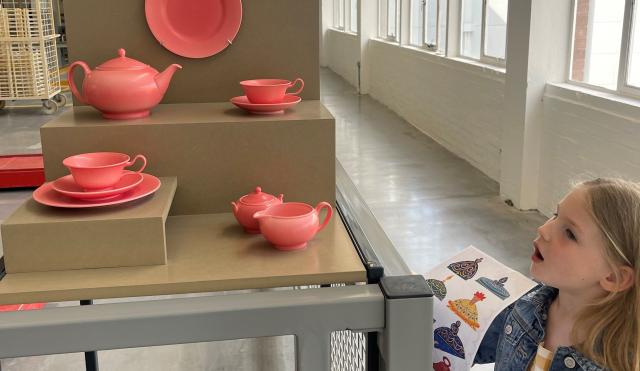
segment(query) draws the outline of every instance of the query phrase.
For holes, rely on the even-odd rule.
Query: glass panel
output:
[[[379,17],[378,21],[379,23],[379,27],[378,31],[379,33],[379,37],[384,38],[388,37],[387,36],[387,11],[388,7],[387,0],[379,0],[379,7],[378,11]]]
[[[438,6],[438,0],[426,0],[426,16],[425,20],[426,24],[425,35],[425,43],[428,47],[432,48],[436,48],[437,36],[437,28]]]
[[[350,25],[349,27],[351,32],[357,33],[358,31],[358,24],[357,20],[358,16],[358,0],[350,0]]]
[[[461,55],[477,59],[480,59],[481,36],[482,18],[482,10],[483,0],[462,0],[461,45]]]
[[[634,15],[633,20],[629,54],[628,81],[627,83],[632,86],[640,88],[640,13],[640,2],[636,0],[633,12]]]
[[[440,0],[439,7],[439,21],[438,28],[439,26],[438,39],[438,52],[444,53],[446,48],[447,26],[447,14],[448,0]]]
[[[410,44],[417,46],[423,46],[423,24],[424,18],[423,9],[423,0],[411,0],[411,23],[410,40]]]
[[[571,75],[572,80],[602,87],[613,90],[617,90],[617,85],[624,13],[625,0],[576,0],[573,55]]]
[[[396,37],[396,22],[397,4],[397,0],[387,0],[388,2],[387,13],[388,17],[388,26],[387,35],[390,37]]]
[[[496,58],[505,59],[507,22],[508,0],[487,0],[485,31],[485,55]]]

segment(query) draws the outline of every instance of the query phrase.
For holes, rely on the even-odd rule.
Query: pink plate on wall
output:
[[[145,12],[148,25],[156,39],[167,49],[178,55],[191,58],[205,58],[216,54],[223,50],[232,43],[238,32],[242,18],[242,5],[241,0],[145,0]]]

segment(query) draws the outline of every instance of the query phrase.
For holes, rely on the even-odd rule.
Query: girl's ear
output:
[[[619,268],[619,275],[617,278],[614,272],[612,272],[608,275],[600,280],[600,284],[603,289],[609,292],[620,292],[624,291],[628,289],[634,285],[635,277],[635,273],[634,269],[626,265]]]

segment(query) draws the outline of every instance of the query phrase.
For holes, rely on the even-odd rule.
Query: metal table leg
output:
[[[89,352],[85,352],[85,365],[86,371],[99,371],[99,368],[97,351],[91,351]],[[80,303],[81,306],[92,305],[94,301],[90,300],[81,300]]]

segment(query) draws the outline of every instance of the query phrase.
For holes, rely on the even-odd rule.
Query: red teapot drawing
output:
[[[436,371],[449,371],[451,370],[450,365],[451,367],[451,363],[449,359],[445,356],[443,356],[443,360],[441,362],[435,363],[433,365],[433,369]]]

